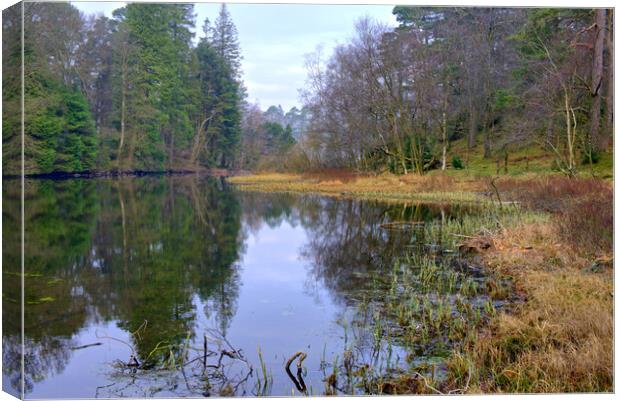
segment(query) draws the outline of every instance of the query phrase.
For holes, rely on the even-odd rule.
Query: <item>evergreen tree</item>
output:
[[[170,39],[169,46],[165,50],[165,58],[171,70],[169,78],[166,82],[164,103],[163,107],[167,117],[167,127],[165,127],[164,136],[168,145],[168,165],[173,168],[175,164],[175,148],[187,146],[194,130],[189,116],[193,110],[192,99],[192,83],[190,75],[191,49],[191,42],[193,38],[194,17],[192,4],[167,4],[165,10],[168,18],[168,34]]]
[[[211,31],[210,40],[213,47],[217,53],[230,67],[235,79],[239,79],[241,74],[241,53],[237,35],[237,30],[227,9],[226,4],[222,3],[219,14]]]
[[[199,161],[207,166],[229,168],[234,164],[240,139],[241,107],[245,92],[240,76],[240,53],[236,29],[224,5],[214,25],[207,20],[204,27],[207,37],[195,48],[192,43],[195,16],[192,4],[130,4],[115,11],[112,18],[86,18],[70,3],[30,3],[25,6],[26,38],[24,45],[26,70],[26,172],[79,171],[97,169],[152,170],[172,169]],[[3,68],[3,106],[3,151],[5,172],[18,173],[21,169],[21,117],[20,108],[21,6],[4,12]]]
[[[61,15],[66,15],[66,4],[51,4],[29,3],[25,5],[24,54],[24,110],[25,174],[40,173],[84,171],[94,169],[97,152],[97,141],[93,120],[86,97],[80,92],[77,82],[67,78],[70,74],[62,70],[58,65],[48,61],[48,50],[54,44],[49,41],[60,40],[52,34],[51,25],[41,23],[41,15],[45,15],[53,19],[51,14],[57,12]],[[20,77],[21,46],[19,37],[21,12],[9,12],[4,15],[3,34],[14,44],[4,48],[3,101],[7,113],[3,113],[3,160],[5,173],[18,174],[21,170],[21,123],[20,102],[21,98]],[[55,43],[61,47],[66,48],[66,43]]]
[[[235,78],[230,64],[220,54],[207,38],[202,38],[196,50],[200,84],[200,97],[201,101],[198,125],[192,153],[192,161],[194,162],[200,157],[208,166],[227,168],[232,166],[240,138],[240,126],[241,116],[239,104],[239,84]]]
[[[4,173],[18,174],[21,169],[21,68],[21,23],[22,17],[21,2],[4,10],[2,16],[2,70],[2,156]],[[30,48],[24,48],[26,55],[30,55]]]
[[[150,169],[174,168],[175,164],[175,148],[188,146],[193,130],[190,116],[193,109],[192,81],[190,72],[193,19],[193,6],[185,4],[130,4],[116,14],[121,23],[118,35],[122,35],[118,60],[120,68],[129,70],[120,75],[117,84],[117,92],[121,93],[120,107],[125,109],[123,116],[127,116],[127,121],[121,121],[121,132],[124,125],[130,133],[128,163],[131,168]],[[126,42],[132,45],[131,51],[125,48]],[[122,149],[119,143],[119,156]]]

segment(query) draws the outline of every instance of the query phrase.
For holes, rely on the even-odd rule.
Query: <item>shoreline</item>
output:
[[[488,271],[505,277],[513,283],[513,291],[523,296],[524,302],[512,304],[466,341],[447,359],[448,379],[434,384],[444,391],[467,388],[466,393],[613,392],[613,245],[574,244],[565,234],[572,229],[575,233],[613,230],[613,224],[601,226],[596,213],[613,213],[613,181],[590,179],[569,179],[559,176],[532,175],[517,177],[501,176],[496,188],[490,178],[432,176],[428,177],[411,176],[345,177],[315,176],[288,174],[258,174],[226,178],[242,191],[310,193],[329,196],[398,201],[477,202],[500,208],[508,199],[522,203],[521,212],[531,212],[542,218],[529,221],[520,220],[489,229],[481,226],[471,241],[487,240],[492,245],[487,249],[478,249],[472,256]],[[407,394],[412,377],[396,381],[395,387]],[[592,199],[601,202],[588,211],[588,206]],[[575,219],[574,227],[564,225],[566,219]]]
[[[50,179],[54,180],[79,179],[112,178],[117,177],[137,177],[152,176],[195,175],[219,177],[230,177],[240,173],[237,171],[230,171],[222,169],[167,169],[158,171],[146,170],[120,170],[98,171],[68,172],[34,173],[24,174],[23,177],[27,179]],[[3,174],[2,179],[12,180],[19,179],[23,176],[19,174]]]
[[[466,256],[487,272],[510,282],[510,293],[519,296],[492,315],[484,325],[473,327],[445,359],[446,377],[436,381],[433,375],[424,377],[406,374],[387,378],[386,384],[397,394],[413,394],[427,391],[426,381],[444,394],[456,390],[471,394],[565,392],[608,392],[613,390],[613,335],[614,289],[613,245],[607,236],[613,237],[613,181],[545,175],[502,176],[495,181],[490,177],[432,175],[428,176],[363,176],[345,172],[326,174],[262,174],[229,176],[230,171],[219,171],[221,178],[240,191],[280,192],[405,203],[410,202],[449,203],[476,202],[487,212],[487,220],[472,218],[454,225],[455,232],[462,234],[451,249],[464,247],[470,253]],[[208,171],[167,170],[155,172],[129,171],[99,173],[55,175],[54,179],[192,175],[205,175]],[[517,202],[516,207],[504,207],[508,201]],[[500,289],[488,288],[499,294]]]

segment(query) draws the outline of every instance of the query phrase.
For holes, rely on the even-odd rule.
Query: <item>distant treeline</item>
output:
[[[357,23],[355,38],[337,48],[325,62],[319,52],[308,58],[309,81],[304,93],[305,105],[312,118],[308,132],[291,155],[291,165],[301,169],[316,166],[346,167],[362,170],[389,170],[396,173],[423,172],[435,168],[446,168],[446,154],[451,142],[462,138],[460,145],[469,150],[479,143],[485,158],[499,157],[510,149],[526,146],[541,146],[556,155],[556,168],[572,176],[580,163],[595,163],[600,152],[611,146],[613,130],[613,9],[440,8],[418,7],[395,7],[393,12],[400,24],[395,30],[364,18]]]

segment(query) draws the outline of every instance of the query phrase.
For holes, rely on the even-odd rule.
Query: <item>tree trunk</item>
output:
[[[484,146],[484,152],[483,156],[486,160],[487,159],[491,158],[491,133],[492,133],[494,129],[494,125],[495,124],[491,123],[491,128],[485,127]],[[484,124],[487,125],[489,124]]]
[[[446,113],[443,113],[443,128],[442,132],[443,146],[441,150],[441,169],[445,171],[446,169],[446,156],[448,144],[448,139],[446,133]]]
[[[473,148],[476,144],[476,137],[478,126],[478,120],[477,111],[472,97],[470,94],[469,104],[470,112],[469,125],[468,148]]]
[[[571,101],[568,92],[568,90],[565,86],[563,89],[564,93],[564,97],[565,115],[567,139],[566,143],[567,149],[567,174],[572,177],[575,173],[576,168],[575,157],[575,142],[576,120],[572,106],[570,105]]]
[[[442,165],[441,170],[445,171],[447,167],[447,147],[448,143],[447,132],[447,120],[448,98],[448,93],[447,88],[444,92],[443,106],[442,121],[442,140],[443,144],[442,149]],[[444,82],[445,87],[446,86]]]
[[[592,69],[591,94],[592,98],[592,104],[590,114],[590,121],[591,125],[590,132],[590,136],[593,148],[600,151],[604,146],[604,139],[600,131],[601,99],[601,92],[603,69],[603,56],[605,36],[606,18],[606,9],[596,9],[596,25],[593,62]]]
[[[125,113],[126,104],[125,77],[123,76],[122,90],[121,103],[121,122],[120,120],[121,130],[118,150],[117,161],[118,170],[121,170],[122,164],[122,150],[124,142],[125,136]]]
[[[211,120],[215,115],[214,111],[210,116],[205,118],[199,125],[197,129],[194,137],[194,141],[191,152],[190,160],[189,164],[194,166],[198,157],[200,152],[200,148],[207,142],[206,134]],[[203,139],[203,132],[205,137]]]
[[[127,163],[129,167],[129,168],[133,168],[133,163],[134,153],[136,145],[136,134],[134,131],[134,134],[129,137],[129,154],[127,159]]]
[[[442,140],[443,144],[442,149],[442,165],[441,169],[445,171],[447,163],[446,159],[447,149],[447,125],[446,112],[444,111],[442,115]]]
[[[170,136],[170,141],[169,160],[169,168],[172,169],[174,168],[174,162],[173,164],[174,155],[174,135],[171,131]]]
[[[484,149],[483,158],[487,159],[491,158],[491,154],[490,137],[490,130],[486,130],[485,133]]]
[[[121,46],[120,51],[121,84],[121,112],[120,123],[121,129],[117,154],[117,167],[119,171],[123,168],[122,158],[122,154],[126,133],[126,120],[127,96],[129,65],[129,57],[130,49],[127,41],[128,37],[125,37]],[[130,160],[130,169],[131,165],[133,149],[132,149],[129,156]]]
[[[608,21],[606,33],[606,40],[607,56],[608,58],[606,79],[607,83],[605,109],[605,131],[603,134],[605,138],[609,138],[613,137],[613,110],[614,78],[613,72],[614,66],[614,57],[613,34],[613,11],[608,9]]]

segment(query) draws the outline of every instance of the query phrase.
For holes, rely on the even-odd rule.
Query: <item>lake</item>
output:
[[[442,374],[441,360],[450,353],[453,327],[442,323],[473,319],[490,301],[479,289],[485,280],[480,271],[463,261],[445,239],[442,227],[477,212],[472,207],[393,203],[278,193],[240,192],[220,178],[191,176],[151,176],[141,177],[25,181],[25,394],[26,398],[161,397],[220,395],[362,394],[373,393],[377,377],[433,365],[433,374]],[[18,395],[21,381],[20,292],[20,180],[3,180],[3,385],[5,390]],[[402,329],[425,321],[438,321],[436,329],[408,339]],[[285,363],[298,352],[305,354],[292,361],[289,375]]]

